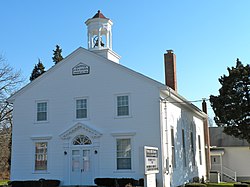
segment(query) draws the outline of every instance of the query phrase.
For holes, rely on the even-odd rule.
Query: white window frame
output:
[[[114,168],[115,166],[114,171],[116,173],[129,173],[134,172],[134,137],[136,133],[134,132],[129,132],[125,133],[124,132],[120,133],[111,133],[111,134],[114,138],[114,155],[113,153],[114,157]],[[130,139],[131,149],[131,169],[116,169],[118,168],[117,163],[117,140],[119,139]]]
[[[115,97],[115,106],[114,104],[115,108],[115,118],[123,118],[132,117],[131,112],[131,98],[130,94],[126,93],[122,94],[116,94]],[[128,115],[118,115],[118,97],[119,97],[122,96],[127,96],[128,98]]]
[[[132,168],[132,151],[131,138],[117,138],[116,141],[116,164],[117,162],[116,167],[116,169],[119,170],[131,170]],[[126,150],[124,150],[124,147],[122,150],[118,150],[118,141],[129,141],[128,147],[129,146],[130,148],[129,153],[131,154],[128,156],[118,156],[118,152],[126,152]],[[117,168],[119,167],[118,162],[121,158],[122,160],[126,159],[127,160],[128,158],[129,162],[129,166],[126,165],[127,168]]]
[[[49,120],[49,104],[48,100],[37,100],[35,103],[35,111],[34,109],[35,113],[35,122],[38,123],[47,123]],[[46,120],[38,120],[38,104],[40,104],[41,103],[46,103]]]
[[[78,97],[74,99],[74,111],[75,109],[74,115],[74,119],[77,120],[88,120],[89,118],[89,98],[87,97]],[[86,118],[77,118],[77,100],[86,100],[86,109],[87,111],[86,116],[87,114]]]
[[[50,141],[52,138],[52,136],[46,136],[42,137],[31,137],[31,139],[33,142],[32,147],[33,145],[32,151],[33,149],[32,155],[33,153],[32,161],[33,169],[33,173],[36,174],[45,174],[49,173],[50,165]],[[47,143],[47,169],[45,170],[36,170],[35,166],[37,165],[35,165],[36,159],[36,144],[38,143]]]

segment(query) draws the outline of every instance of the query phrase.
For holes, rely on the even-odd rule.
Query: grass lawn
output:
[[[207,183],[207,187],[230,187],[234,186],[235,183]]]
[[[190,186],[194,187],[192,186],[197,186],[202,187],[200,186],[213,187],[233,187],[235,183],[232,183],[228,182],[230,183],[223,182],[221,183],[207,183],[203,184],[199,183],[190,183],[186,185]]]
[[[0,186],[7,185],[9,181],[10,180],[0,180]]]

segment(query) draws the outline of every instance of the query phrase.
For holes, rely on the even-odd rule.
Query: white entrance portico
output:
[[[84,124],[78,123],[72,127],[67,130],[59,136],[65,141],[63,146],[65,158],[64,161],[64,175],[68,180],[64,182],[71,185],[90,185],[94,184],[94,179],[97,174],[98,176],[99,162],[99,158],[98,154],[99,150],[99,139],[102,134]]]

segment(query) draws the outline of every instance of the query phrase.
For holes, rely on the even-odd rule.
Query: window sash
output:
[[[126,95],[122,96],[117,96],[117,116],[128,116],[129,114],[129,97]]]
[[[192,160],[192,165],[195,166],[195,154],[194,145],[194,141],[193,132],[190,133],[191,144],[191,148]]]
[[[171,128],[171,140],[172,154],[172,164],[174,169],[176,166],[175,150],[175,146],[174,135],[174,130],[175,129]]]
[[[184,167],[187,167],[186,152],[185,136],[185,132],[183,128],[182,130],[182,140],[183,154],[183,161]]]
[[[47,170],[47,149],[48,143],[46,142],[39,142],[35,144],[35,171],[42,171]]]
[[[117,170],[127,169],[131,169],[131,139],[117,139],[117,146],[116,144],[117,152]]]
[[[202,165],[202,155],[201,146],[201,142],[200,135],[198,135],[198,141],[199,153],[199,157],[200,165]]]
[[[87,99],[77,99],[76,102],[76,118],[78,119],[83,118],[87,118]]]
[[[47,102],[40,102],[38,103],[37,104],[37,121],[47,121]]]

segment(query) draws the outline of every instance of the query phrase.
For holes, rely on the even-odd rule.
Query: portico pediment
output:
[[[94,139],[95,138],[99,138],[102,134],[96,130],[94,130],[94,129],[90,127],[85,124],[81,123],[78,123],[76,124],[65,131],[61,134],[60,133],[60,138],[63,139],[69,139],[76,135],[77,134],[84,134]]]

